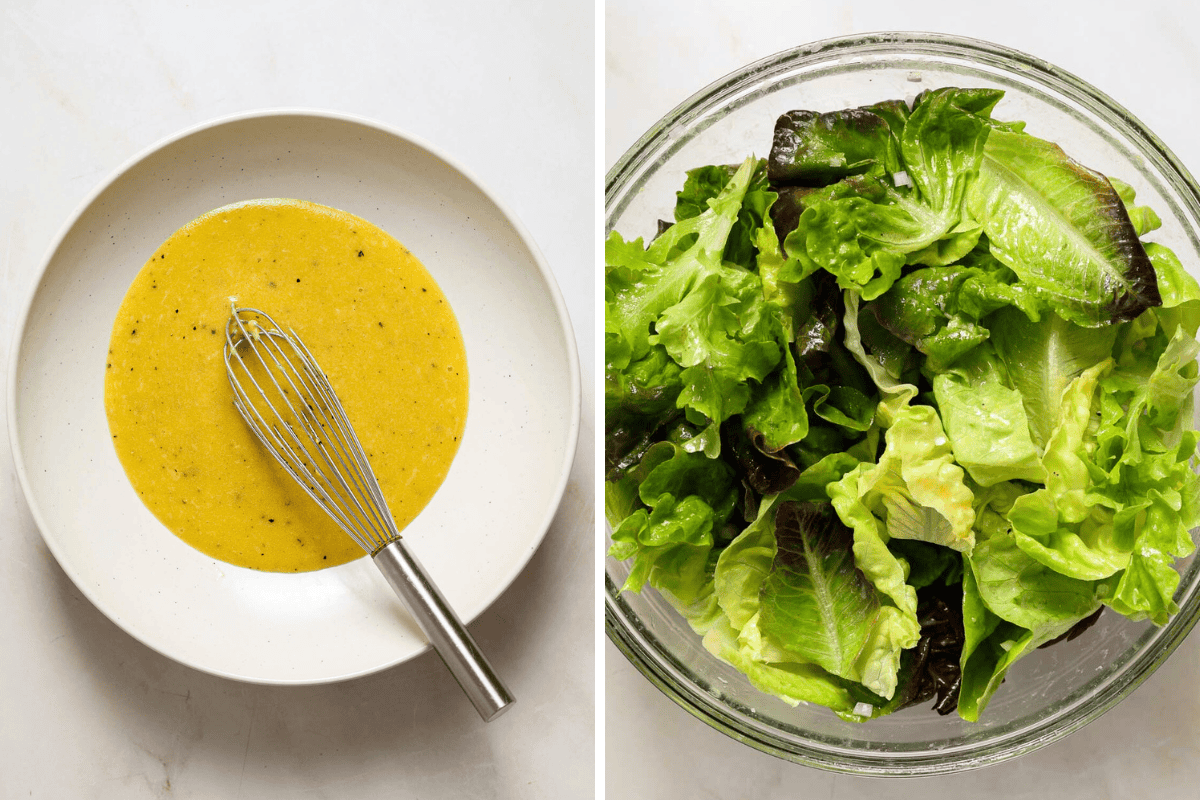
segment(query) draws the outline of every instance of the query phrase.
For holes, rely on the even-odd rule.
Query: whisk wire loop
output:
[[[225,360],[237,408],[256,436],[284,468],[350,537],[371,554],[399,535],[362,448],[339,403],[314,358],[293,331],[285,332],[261,309],[236,309],[227,324]],[[252,350],[252,363],[262,365],[262,370],[253,370],[241,354],[243,346]],[[265,378],[256,377],[256,371],[265,374]]]
[[[267,313],[253,308],[240,308],[231,300],[231,319],[226,323],[225,364],[235,406],[261,444],[338,526],[368,552],[483,718],[491,721],[514,701],[454,612],[402,540],[364,450],[337,397],[313,355],[293,330],[283,331]]]

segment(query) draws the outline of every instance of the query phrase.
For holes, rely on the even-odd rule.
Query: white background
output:
[[[696,91],[745,64],[790,47],[828,37],[879,30],[920,30],[952,33],[993,41],[1037,56],[1079,76],[1117,100],[1153,130],[1192,171],[1200,170],[1200,40],[1200,15],[1192,3],[999,1],[861,0],[854,2],[723,2],[649,3],[644,0],[607,0],[605,12],[605,169],[609,168],[653,123]],[[605,643],[607,795],[612,799],[855,798],[890,800],[951,797],[984,800],[1050,798],[1179,798],[1200,796],[1200,636],[1193,634],[1160,670],[1116,709],[1064,741],[1009,763],[961,775],[929,779],[869,779],[840,776],[784,762],[741,745],[692,718],[649,684],[611,644]]]
[[[0,374],[7,375],[13,328],[48,246],[78,204],[120,164],[166,135],[215,117],[256,108],[294,106],[329,109],[375,118],[432,143],[469,169],[525,223],[554,271],[573,319],[584,376],[594,375],[595,8],[590,2],[388,3],[340,2],[37,2],[6,0],[0,4]],[[564,501],[543,545],[511,588],[470,627],[519,700],[507,714],[485,726],[432,653],[368,678],[324,687],[274,688],[240,684],[183,668],[130,638],[84,599],[49,554],[28,513],[9,454],[7,425],[0,433],[0,798],[571,798],[591,796],[594,783],[594,382],[585,379],[581,442]]]

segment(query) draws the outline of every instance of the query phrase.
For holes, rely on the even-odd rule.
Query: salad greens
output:
[[[713,654],[742,670],[754,685],[790,703],[816,702],[855,722],[935,698],[935,710],[977,720],[1013,663],[1039,646],[1077,635],[1104,609],[1162,625],[1175,610],[1176,559],[1191,554],[1200,508],[1191,400],[1198,377],[1200,286],[1166,246],[1142,240],[1162,223],[1129,186],[1076,163],[1058,146],[991,116],[1002,91],[944,88],[902,101],[831,112],[793,111],[778,119],[769,158],[694,168],[678,193],[673,218],[649,244],[612,232],[606,243],[606,513],[612,529],[611,555],[629,563],[626,590],[656,589],[679,609]]]

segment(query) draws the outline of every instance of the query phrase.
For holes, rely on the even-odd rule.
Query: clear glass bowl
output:
[[[1037,58],[986,42],[928,33],[885,33],[822,41],[757,61],[695,94],[657,123],[613,167],[606,180],[606,230],[652,239],[658,218],[671,218],[675,195],[688,168],[713,163],[739,163],[747,154],[767,155],[776,117],[796,108],[824,111],[911,96],[942,85],[996,87],[1007,93],[993,114],[998,119],[1026,121],[1029,133],[1057,142],[1079,162],[1132,184],[1140,202],[1152,206],[1163,218],[1163,227],[1148,237],[1171,247],[1195,275],[1200,264],[1200,191],[1192,177],[1158,138],[1117,103],[1083,81]],[[816,705],[793,708],[754,689],[739,672],[711,656],[681,617],[651,588],[640,594],[619,592],[629,570],[611,557],[606,561],[606,629],[612,641],[646,677],[683,708],[718,730],[761,751],[810,766],[869,775],[927,775],[959,771],[999,762],[1044,746],[1084,726],[1127,696],[1167,658],[1200,618],[1200,561],[1184,562],[1177,600],[1182,609],[1165,627],[1130,622],[1110,611],[1079,639],[1041,650],[1017,663],[977,724],[917,707],[864,724],[848,723]]]

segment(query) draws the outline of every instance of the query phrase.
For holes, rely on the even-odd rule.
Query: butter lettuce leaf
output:
[[[885,538],[915,539],[969,552],[974,545],[972,493],[964,482],[964,472],[954,461],[952,450],[935,409],[930,406],[906,404],[896,407],[885,434],[885,448],[877,464],[862,464],[830,488],[831,496],[843,520],[857,530],[869,528],[864,512],[876,521],[878,529]]]
[[[1015,308],[1007,307],[995,312],[988,320],[990,339],[1015,389],[1020,392],[1032,440],[1040,454],[1046,447],[1052,431],[1058,424],[1063,410],[1062,397],[1070,383],[1086,370],[1110,357],[1113,352],[1118,333],[1118,327],[1086,328],[1068,321],[1054,313],[1048,313],[1038,321],[1032,322]]]
[[[761,655],[761,648],[755,646],[760,637],[753,636],[753,627],[740,637],[726,618],[722,617],[719,622],[704,634],[703,644],[709,652],[740,670],[755,687],[794,706],[802,702],[817,703],[843,715],[852,715],[857,702],[855,694],[845,681],[839,680],[814,663],[797,660],[764,661]]]
[[[1033,560],[1020,549],[1011,535],[999,532],[982,541],[968,559],[968,567],[963,576],[963,617],[966,636],[961,663],[962,679],[958,705],[960,716],[969,721],[976,721],[1014,663],[1040,646],[1065,633],[1098,608],[1104,590],[1098,582],[1081,581],[1061,575]]]
[[[934,376],[932,384],[940,415],[956,461],[982,487],[1009,480],[1045,481],[1046,473],[1030,434],[1030,424],[1020,392],[1010,386],[1007,373],[990,343],[984,342],[949,369]]]

